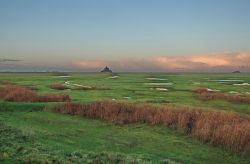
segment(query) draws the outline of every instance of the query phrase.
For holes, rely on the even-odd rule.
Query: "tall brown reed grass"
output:
[[[210,91],[208,89],[204,88],[199,88],[193,91],[195,95],[198,99],[206,101],[211,100],[223,100],[233,102],[246,103],[250,103],[250,97],[249,95],[239,94],[235,94],[235,95],[223,93],[222,92]]]
[[[70,97],[68,95],[58,94],[54,94],[38,95],[37,93],[30,89],[26,87],[21,86],[17,86],[7,85],[9,86],[0,87],[0,99],[7,101],[20,102],[66,102],[70,101]]]
[[[215,145],[220,145],[227,149],[238,152],[250,153],[250,118],[244,118],[234,113],[226,112],[205,111],[194,109],[185,108],[179,109],[167,106],[155,106],[147,104],[142,104],[140,105],[121,102],[105,101],[99,101],[88,104],[82,104],[66,103],[63,105],[58,105],[51,108],[52,111],[68,114],[75,115],[96,119],[110,121],[121,124],[132,123],[147,123],[153,125],[161,125],[181,130],[185,132],[189,129],[190,135],[203,141],[211,143]]]

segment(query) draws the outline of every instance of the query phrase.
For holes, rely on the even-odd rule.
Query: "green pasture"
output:
[[[14,163],[18,162],[23,163],[42,163],[44,162],[53,163],[147,163],[223,163],[227,164],[234,163],[250,163],[250,156],[247,154],[240,154],[228,151],[220,147],[205,143],[193,138],[178,131],[159,126],[151,126],[143,124],[116,125],[112,123],[56,113],[51,112],[45,108],[53,103],[26,103],[8,102],[0,101],[0,163]],[[18,85],[32,86],[36,87],[39,94],[50,93],[62,93],[70,95],[73,102],[85,103],[93,101],[106,99],[114,101],[126,101],[138,103],[144,102],[165,105],[192,107],[208,110],[216,110],[231,111],[248,116],[250,113],[250,103],[235,103],[223,101],[204,101],[198,100],[194,97],[192,92],[195,88],[204,87],[235,95],[232,91],[244,94],[249,94],[250,90],[250,85],[233,85],[235,84],[250,83],[250,75],[241,73],[237,74],[178,74],[156,73],[120,73],[112,74],[90,73],[0,73],[0,81],[9,81],[14,82]],[[86,86],[104,86],[111,87],[111,90],[54,90],[49,87],[51,84],[60,83],[65,84],[65,82]]]
[[[161,104],[167,104],[181,106],[189,106],[205,108],[212,108],[218,110],[229,110],[242,113],[250,114],[250,104],[244,103],[235,103],[223,101],[204,101],[198,100],[194,97],[192,92],[195,88],[204,87],[232,94],[236,94],[231,92],[236,92],[248,95],[250,96],[250,85],[233,85],[235,84],[250,83],[250,74],[192,74],[177,74],[155,73],[121,73],[113,74],[91,73],[0,73],[0,81],[8,81],[15,82],[19,85],[33,86],[37,88],[39,93],[62,93],[70,95],[74,102],[87,102],[106,99],[115,101],[120,100],[138,102],[145,102]],[[59,83],[63,84],[68,81],[74,84],[89,86],[107,86],[112,88],[112,90],[66,90],[60,91],[54,90],[49,87],[52,84]],[[218,81],[220,80],[240,80],[238,81]],[[158,85],[152,85],[152,83],[157,83]],[[168,89],[166,91],[161,89]]]

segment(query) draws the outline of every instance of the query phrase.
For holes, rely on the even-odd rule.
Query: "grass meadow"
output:
[[[223,163],[227,164],[234,163],[250,163],[250,134],[249,130],[250,124],[250,74],[240,73],[217,74],[207,73],[118,73],[113,74],[105,73],[0,73],[0,163],[110,163]],[[149,107],[156,108],[171,108],[171,110],[188,111],[196,110],[202,113],[212,113],[207,120],[206,114],[199,114],[203,119],[194,117],[190,113],[181,124],[178,117],[173,126],[164,124],[173,117],[165,118],[169,115],[163,115],[158,111],[158,119],[156,123],[149,117],[152,112],[146,112]],[[107,106],[87,106],[88,112],[92,109],[98,114],[80,114],[83,109],[76,110],[67,108],[63,109],[64,102],[69,103],[76,104],[87,104],[99,102],[122,103],[126,104],[121,107],[111,105]],[[204,129],[213,129],[204,125],[212,125],[213,119],[219,123],[221,127],[218,138],[212,131],[204,140]],[[194,129],[191,134],[186,134],[185,127],[189,120],[196,123]],[[118,108],[122,111],[127,109],[127,112],[123,112],[124,117],[111,116]],[[111,113],[98,115],[99,108]],[[143,111],[144,119],[139,113],[133,113],[132,109]],[[236,133],[229,133],[232,126]],[[138,109],[133,106],[144,106],[143,109]],[[244,135],[244,144],[241,139]],[[226,114],[231,115],[225,119]],[[55,107],[59,109],[55,113]],[[223,113],[217,115],[213,113]],[[240,127],[244,123],[244,127]]]

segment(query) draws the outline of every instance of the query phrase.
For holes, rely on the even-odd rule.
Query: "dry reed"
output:
[[[235,94],[235,95],[223,93],[221,92],[211,91],[205,88],[201,88],[194,90],[194,92],[195,95],[198,99],[206,101],[211,100],[224,100],[232,102],[246,103],[250,103],[250,97],[249,95],[239,94]]]
[[[205,111],[187,108],[179,109],[167,106],[154,106],[147,104],[140,105],[121,102],[105,101],[100,101],[87,104],[80,104],[66,103],[63,105],[59,105],[52,107],[52,111],[74,115],[79,115],[85,117],[102,120],[110,121],[123,124],[130,123],[147,123],[153,125],[162,125],[168,127],[179,129],[205,142],[211,143],[215,145],[220,145],[227,149],[237,152],[250,153],[250,122],[249,118],[244,118],[234,113],[226,112]]]
[[[0,87],[0,99],[2,99],[6,101],[21,102],[66,102],[70,101],[70,97],[68,95],[58,94],[54,94],[38,95],[37,93],[30,89],[26,87],[19,86],[15,86],[7,85],[9,86]]]

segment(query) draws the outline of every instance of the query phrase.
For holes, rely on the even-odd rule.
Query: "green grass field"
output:
[[[144,124],[117,125],[107,122],[54,113],[43,109],[47,106],[55,103],[26,103],[8,102],[0,101],[0,163],[12,163],[13,161],[26,162],[37,162],[46,161],[53,162],[92,163],[100,161],[105,161],[108,163],[127,163],[135,161],[139,163],[233,163],[250,163],[250,157],[246,154],[238,154],[223,149],[223,148],[199,141],[178,131],[159,126],[151,126]],[[166,105],[191,107],[206,110],[215,110],[232,111],[244,116],[249,117],[250,111],[250,103],[234,103],[221,100],[203,101],[196,99],[193,94],[193,90],[200,87],[204,87],[230,94],[237,92],[243,94],[250,95],[250,75],[241,73],[239,74],[176,74],[154,73],[123,73],[111,74],[89,73],[70,73],[66,74],[54,73],[0,73],[0,81],[9,81],[14,82],[18,85],[33,86],[37,88],[37,93],[63,93],[71,96],[73,102],[84,103],[99,100],[126,101],[138,103],[147,102],[162,105]],[[49,86],[56,83],[61,83],[66,85],[70,88],[74,84],[86,86],[102,86],[111,87],[111,90],[53,90]],[[234,85],[245,83],[247,85]]]

